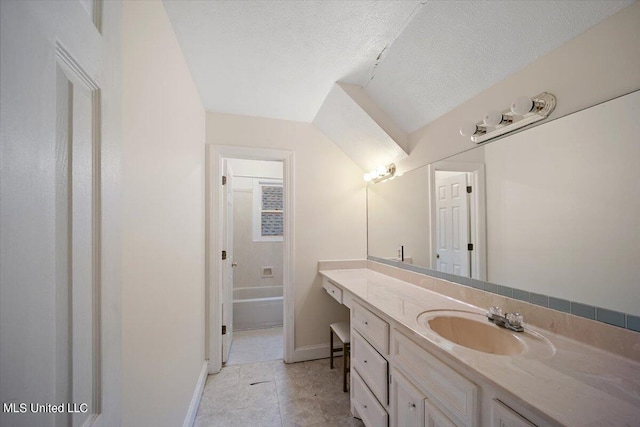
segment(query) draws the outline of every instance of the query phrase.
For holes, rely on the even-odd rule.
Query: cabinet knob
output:
[[[366,325],[368,325],[368,322],[366,321],[363,323]]]
[[[416,404],[411,402],[410,401],[408,405],[410,410],[412,410],[416,408]]]
[[[367,362],[367,360],[364,360],[365,365]]]

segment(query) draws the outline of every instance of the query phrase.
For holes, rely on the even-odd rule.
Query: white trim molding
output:
[[[222,252],[222,172],[222,160],[229,158],[253,160],[282,161],[283,165],[284,205],[283,270],[284,323],[283,327],[284,341],[284,359],[286,363],[294,363],[294,318],[295,312],[294,259],[294,205],[294,151],[217,145],[207,145],[207,169],[211,172],[207,176],[206,228],[207,292],[206,332],[209,362],[209,373],[219,372],[222,366],[222,337],[220,333],[222,326],[222,267],[220,257],[216,255]]]
[[[294,352],[292,363],[314,360],[328,358],[330,354],[330,343],[323,343],[325,344],[310,345],[296,348]]]
[[[183,427],[192,427],[195,421],[195,419],[199,405],[204,389],[206,381],[208,374],[208,362],[206,359],[203,363],[196,385],[183,425]]]

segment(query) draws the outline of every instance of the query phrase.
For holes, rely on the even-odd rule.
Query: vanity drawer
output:
[[[383,355],[389,355],[389,324],[365,308],[358,304],[353,304],[352,315],[352,319],[351,320],[353,328],[357,330],[375,349]]]
[[[342,290],[338,287],[332,283],[326,278],[324,278],[323,281],[323,287],[327,292],[327,293],[335,299],[338,303],[342,304]]]
[[[418,345],[400,333],[394,332],[392,347],[392,355],[395,366],[399,366],[411,377],[415,378],[416,383],[431,400],[451,419],[458,420],[457,424],[468,426],[476,426],[478,422],[477,397],[477,386],[449,367],[435,358]]]
[[[355,368],[352,373],[353,399],[353,404],[359,416],[367,427],[388,427],[388,415],[384,408],[379,403],[371,392],[358,373]]]
[[[374,394],[383,405],[388,404],[388,362],[358,333],[353,331],[351,341],[351,356],[353,365]]]

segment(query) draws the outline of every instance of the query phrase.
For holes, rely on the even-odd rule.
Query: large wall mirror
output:
[[[627,95],[504,138],[406,173],[391,180],[368,187],[368,256],[393,261],[403,266],[421,267],[504,286],[533,293],[640,316],[640,90]]]

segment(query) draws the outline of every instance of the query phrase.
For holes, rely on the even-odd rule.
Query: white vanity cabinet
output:
[[[535,425],[507,406],[497,399],[493,399],[491,405],[492,427],[535,427]]]
[[[334,284],[330,281],[324,277],[323,282],[323,287],[330,296],[335,299],[338,303],[343,304],[343,292],[341,288]]]
[[[380,425],[388,426],[389,382],[389,365],[387,360],[389,347],[389,323],[359,304],[353,303],[351,313],[351,329],[352,407],[355,411],[354,415],[359,415],[368,427]]]
[[[456,427],[435,405],[403,375],[397,369],[392,369],[391,380],[391,405],[390,409],[391,415],[390,427]]]
[[[419,318],[425,311],[469,309],[450,298],[370,269],[331,269],[322,272],[325,279],[323,285],[330,295],[351,309],[351,409],[354,416],[363,419],[366,426],[407,427],[413,426],[448,427],[560,427],[566,425],[586,425],[596,419],[598,424],[637,425],[639,410],[617,394],[609,393],[608,386],[593,387],[578,378],[566,385],[563,377],[577,371],[567,364],[582,361],[588,348],[556,336],[549,344],[559,343],[566,352],[551,355],[532,353],[527,357],[478,354],[437,337]],[[594,365],[622,380],[621,372],[633,373],[634,363],[621,363],[620,371],[608,371],[604,361],[618,361],[604,356],[602,361]],[[559,364],[549,363],[543,357],[556,357]],[[576,387],[587,392],[582,397],[575,394]],[[631,387],[623,386],[619,391],[632,391]],[[567,411],[568,405],[579,410]]]
[[[433,356],[429,352],[394,328],[391,341],[392,352],[391,356],[392,366],[403,373],[427,399],[425,405],[427,409],[425,413],[430,414],[425,421],[426,425],[452,425],[474,427],[479,425],[478,396],[478,387],[472,382]]]
[[[425,401],[426,397],[397,370],[392,368],[391,377],[391,427],[421,427],[425,425]]]
[[[352,305],[353,295],[349,292],[342,289],[342,288],[325,277],[323,279],[323,287],[329,295],[333,298],[339,303],[344,305],[351,310]]]
[[[387,418],[391,427],[419,426],[442,427],[464,426],[469,427],[478,427],[478,387],[473,383],[431,355],[416,343],[395,329],[391,332],[390,323],[355,301],[351,313],[352,408],[355,416],[360,416],[368,427],[376,425],[385,425]],[[390,360],[394,373],[389,381]]]
[[[386,356],[389,354],[389,342],[390,328],[389,323],[359,304],[356,303],[352,305],[351,318],[351,322],[352,328],[358,331],[381,355]]]
[[[388,361],[381,355],[354,329],[351,333],[351,359],[352,365],[366,383],[371,391],[381,403],[386,406],[388,399]]]
[[[353,414],[360,417],[367,427],[388,427],[388,414],[385,408],[379,402],[374,395],[369,389],[365,382],[355,369],[351,374],[351,403]]]

